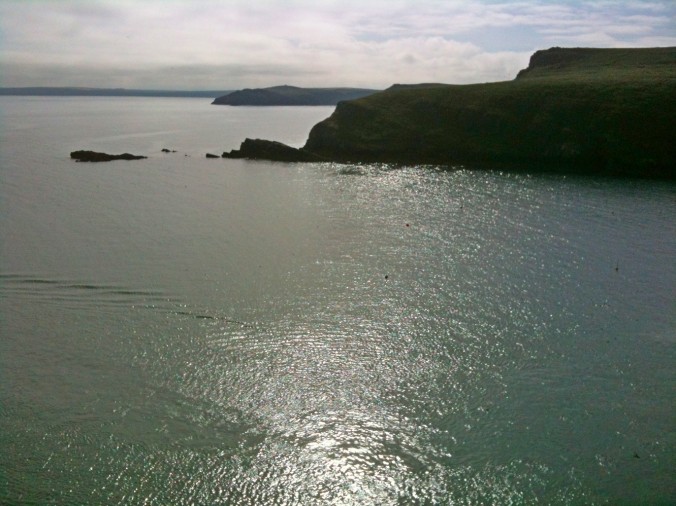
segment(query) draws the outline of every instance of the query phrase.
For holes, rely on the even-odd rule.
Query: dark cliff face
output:
[[[395,87],[364,99],[339,104],[333,115],[313,128],[304,149],[334,160],[508,166],[605,174],[676,177],[676,148],[672,138],[676,127],[676,48],[619,50],[573,49],[555,48],[533,54],[528,72],[513,81],[466,86],[432,85],[417,88]]]

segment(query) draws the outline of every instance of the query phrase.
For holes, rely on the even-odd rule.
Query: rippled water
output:
[[[233,149],[244,136],[273,138],[300,146],[311,125],[331,113],[331,108],[229,108],[194,99],[3,99],[0,162],[0,503],[7,504],[668,504],[676,502],[674,393],[675,389],[676,186],[663,182],[521,175],[436,168],[263,163],[204,159],[204,153]],[[67,159],[68,152],[79,148],[150,155],[146,161],[80,165]]]

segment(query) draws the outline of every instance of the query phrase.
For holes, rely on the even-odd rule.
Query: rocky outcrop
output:
[[[85,150],[70,152],[70,157],[79,162],[104,162],[118,160],[133,160],[146,159],[146,156],[133,155],[129,153],[125,153],[117,155],[113,155],[105,153]]]
[[[243,158],[255,160],[265,160],[287,162],[311,162],[326,161],[326,158],[320,156],[301,148],[301,149],[294,148],[279,142],[257,139],[251,139],[247,138],[241,145],[239,150],[234,150],[222,153],[223,158]]]

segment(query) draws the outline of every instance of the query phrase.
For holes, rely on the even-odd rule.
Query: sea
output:
[[[333,107],[235,107],[211,105],[208,98],[0,97],[0,505],[495,505],[676,504],[676,186],[675,182],[479,170],[464,166],[402,166],[379,164],[287,163],[205,158],[236,148],[246,137],[271,139],[302,147],[313,124],[331,115]],[[78,164],[68,154],[78,149],[149,156],[144,160]]]

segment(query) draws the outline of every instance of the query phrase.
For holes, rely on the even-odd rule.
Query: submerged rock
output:
[[[241,158],[288,162],[308,162],[325,161],[326,159],[303,149],[294,148],[279,142],[259,139],[253,139],[247,138],[241,145],[239,150],[233,150],[228,153],[223,153],[223,158]]]
[[[70,157],[79,162],[103,162],[117,160],[131,160],[146,159],[146,156],[134,155],[127,153],[117,155],[113,155],[105,153],[85,150],[70,152]]]

